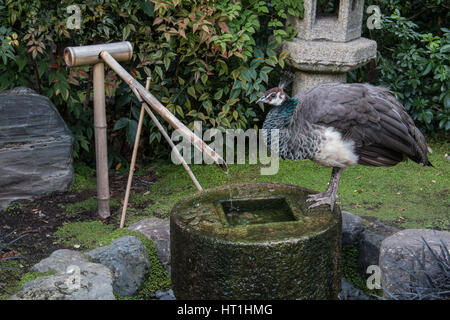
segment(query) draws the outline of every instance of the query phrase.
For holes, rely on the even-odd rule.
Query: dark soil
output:
[[[22,235],[25,235],[4,252],[0,252],[4,255],[21,257],[15,265],[21,269],[0,269],[0,296],[10,293],[14,288],[10,288],[8,284],[17,282],[23,273],[28,272],[33,265],[50,255],[53,251],[68,247],[57,242],[53,234],[63,225],[70,222],[99,220],[95,210],[85,210],[80,214],[73,216],[66,213],[63,206],[84,201],[96,195],[96,190],[89,189],[78,192],[57,192],[32,200],[20,201],[11,208],[0,213],[0,236],[14,232],[4,241],[8,242],[15,239]],[[109,181],[111,198],[117,198],[122,204],[127,182],[128,174],[112,174]],[[134,176],[131,192],[145,192],[156,179],[150,168],[145,175]],[[121,218],[117,216],[121,210],[111,210],[111,217],[104,223],[115,223]]]

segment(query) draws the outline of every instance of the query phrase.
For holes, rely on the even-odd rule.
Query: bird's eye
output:
[[[273,93],[269,96],[271,97],[275,97],[276,95],[277,94]]]

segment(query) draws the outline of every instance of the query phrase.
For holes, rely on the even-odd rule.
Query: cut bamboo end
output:
[[[99,56],[100,52],[104,50],[108,51],[117,61],[127,61],[131,60],[133,53],[133,48],[131,43],[127,41],[122,42],[118,42],[114,43],[93,45],[73,47],[69,47],[65,48],[64,53],[64,59],[66,63],[69,67],[73,67],[85,65],[90,65],[95,64],[103,61]]]

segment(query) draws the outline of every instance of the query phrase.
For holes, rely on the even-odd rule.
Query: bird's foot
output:
[[[314,202],[313,204],[309,206],[309,209],[322,205],[326,204],[330,205],[331,211],[333,211],[337,195],[333,192],[325,191],[326,192],[315,194],[309,195],[307,200],[305,201],[308,202]]]

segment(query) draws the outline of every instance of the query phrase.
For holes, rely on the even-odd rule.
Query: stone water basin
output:
[[[272,183],[242,183],[223,186],[201,192],[177,203],[172,210],[170,223],[171,233],[171,257],[173,290],[177,299],[336,299],[340,289],[341,278],[340,261],[341,237],[341,213],[337,206],[332,213],[327,205],[308,210],[307,196],[315,191],[296,186]],[[230,201],[230,190],[233,197]]]

